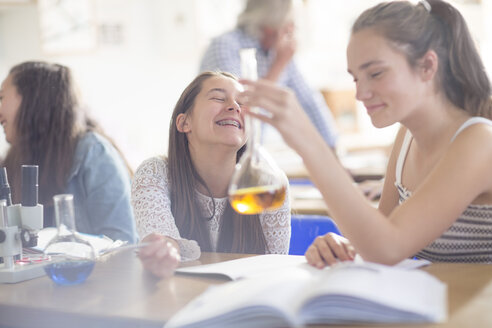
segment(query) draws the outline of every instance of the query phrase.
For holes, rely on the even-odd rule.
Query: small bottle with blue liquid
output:
[[[75,228],[74,208],[73,201],[73,195],[69,194],[62,194],[53,196],[54,202],[55,216],[58,229],[57,235],[49,242],[44,251],[45,255],[50,256],[51,263],[44,267],[48,276],[56,283],[60,285],[74,285],[79,284],[85,281],[91,273],[95,264],[95,252],[90,243],[80,238]]]

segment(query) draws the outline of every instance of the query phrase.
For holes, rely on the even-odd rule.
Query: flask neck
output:
[[[67,194],[65,195],[58,195],[54,196],[54,203],[56,223],[59,231],[63,225],[68,231],[73,232],[75,231],[75,220],[73,200],[73,195]]]
[[[65,220],[61,220],[61,222],[57,223],[57,226],[59,234],[66,234],[68,230],[68,232],[73,233],[76,231],[75,228],[75,224],[69,220],[67,219],[63,219]]]
[[[247,114],[245,118],[246,124],[247,138],[247,143],[246,152],[250,153],[254,153],[257,148],[261,146],[261,123],[259,120],[248,115]]]
[[[65,213],[64,215],[58,216],[56,217],[58,230],[60,232],[66,229],[70,232],[75,232],[75,222],[73,214],[72,215]]]

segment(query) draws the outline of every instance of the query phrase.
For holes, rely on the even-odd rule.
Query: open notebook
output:
[[[217,286],[213,286],[196,298],[169,320],[164,328],[187,327],[296,327],[311,324],[401,323],[443,322],[447,317],[447,286],[425,271],[363,262],[344,262],[323,270],[319,270],[300,263]]]

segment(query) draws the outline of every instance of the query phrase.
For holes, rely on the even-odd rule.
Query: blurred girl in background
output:
[[[13,67],[3,82],[0,91],[0,121],[4,129],[6,141],[11,145],[3,162],[7,170],[12,190],[13,203],[19,203],[21,199],[21,164],[39,165],[39,202],[44,205],[44,214],[45,226],[54,225],[53,196],[62,193],[74,194],[75,219],[77,231],[98,235],[102,234],[114,239],[135,242],[137,236],[130,201],[130,172],[122,155],[96,124],[86,116],[77,99],[70,69],[62,65],[35,61],[22,63]]]

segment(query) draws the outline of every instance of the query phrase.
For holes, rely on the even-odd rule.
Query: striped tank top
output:
[[[492,205],[476,205],[470,204],[446,232],[422,250],[416,254],[416,258],[426,259],[433,262],[457,262],[480,263],[492,263]],[[411,196],[411,192],[402,185],[401,181],[403,165],[408,152],[412,137],[411,133],[407,130],[396,165],[396,180],[395,184],[399,193],[399,202],[402,203]],[[487,124],[492,126],[492,121],[481,117],[472,117],[465,122],[457,131],[451,140],[451,143],[460,132],[469,126],[478,123]]]

